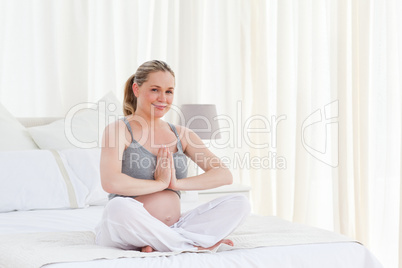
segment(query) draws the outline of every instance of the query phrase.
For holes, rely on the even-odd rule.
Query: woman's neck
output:
[[[148,127],[147,128],[155,127],[153,128],[158,128],[164,124],[164,121],[160,118],[156,118],[137,110],[132,116],[133,119],[137,121],[142,125],[144,124]]]

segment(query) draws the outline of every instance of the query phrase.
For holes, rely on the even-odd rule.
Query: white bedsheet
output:
[[[169,256],[146,258],[125,258],[110,260],[97,260],[89,262],[62,263],[47,265],[46,267],[134,267],[238,267],[268,267],[283,268],[287,267],[330,268],[340,267],[345,268],[375,268],[382,267],[370,252],[360,244],[349,242],[336,243],[265,247],[250,249],[240,249],[215,253],[186,253],[173,256]],[[0,213],[0,234],[69,231],[92,231],[100,219],[103,207],[90,207],[86,209],[66,210],[44,210],[4,213]]]

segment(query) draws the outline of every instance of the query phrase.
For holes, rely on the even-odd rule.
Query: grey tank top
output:
[[[131,135],[132,140],[131,144],[127,147],[123,153],[122,166],[122,173],[137,179],[154,180],[154,175],[156,164],[157,157],[141,145],[134,139],[131,127],[127,119],[124,116],[123,120],[127,127]],[[187,178],[187,156],[184,154],[181,142],[175,126],[169,123],[168,123],[171,129],[177,137],[177,142],[176,146],[178,151],[173,154],[174,163],[176,172],[176,178],[178,179]],[[111,193],[109,196],[109,200],[117,196],[128,197]],[[169,189],[167,189],[176,192],[180,196],[180,192]],[[134,198],[137,196],[127,196]]]

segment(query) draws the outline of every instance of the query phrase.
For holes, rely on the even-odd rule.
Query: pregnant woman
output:
[[[232,241],[225,239],[236,227],[242,223],[249,213],[250,207],[246,198],[241,195],[232,195],[221,197],[182,214],[180,208],[180,190],[199,190],[208,189],[232,183],[232,175],[226,166],[210,151],[206,147],[194,132],[182,126],[176,126],[161,119],[169,110],[172,104],[175,90],[175,74],[165,62],[155,60],[143,63],[126,83],[124,95],[124,118],[108,125],[104,130],[100,165],[102,186],[109,194],[109,202],[105,207],[103,217],[96,229],[96,241],[98,245],[127,249],[140,250],[144,252],[159,251],[176,251],[212,249],[222,243],[233,245]],[[187,177],[187,156],[206,172],[197,176]]]

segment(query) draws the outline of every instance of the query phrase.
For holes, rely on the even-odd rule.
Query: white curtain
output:
[[[176,72],[176,105],[187,103],[216,103],[224,138],[213,143],[213,149],[219,156],[228,157],[237,182],[251,185],[254,211],[341,232],[359,240],[369,247],[387,268],[402,265],[401,163],[402,41],[402,3],[397,0],[327,0],[323,1],[303,0],[260,1],[232,0],[170,0],[137,1],[61,0],[0,0],[0,100],[15,116],[59,116],[65,114],[71,106],[80,102],[97,100],[108,91],[113,91],[122,100],[123,83],[143,61],[156,58],[167,61]]]

